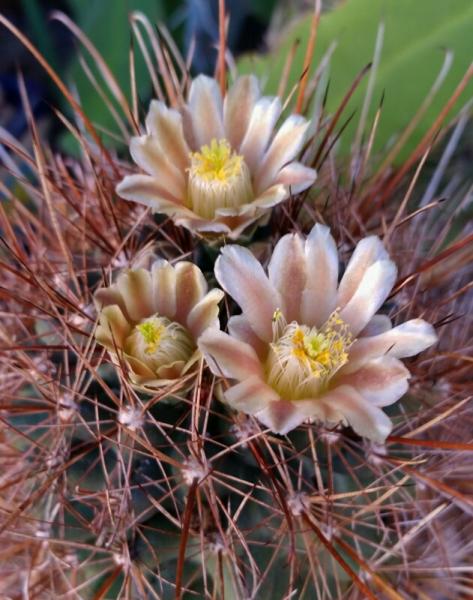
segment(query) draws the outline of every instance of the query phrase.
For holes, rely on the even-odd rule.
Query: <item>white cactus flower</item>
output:
[[[206,329],[219,328],[218,305],[223,296],[223,291],[216,289],[209,290],[201,270],[190,262],[182,261],[173,266],[167,260],[156,260],[149,271],[143,268],[126,270],[119,275],[116,283],[108,287],[99,289],[95,294],[95,301],[99,309],[99,323],[94,336],[108,350],[115,365],[127,365],[131,382],[139,388],[152,390],[172,383],[191,372],[200,355],[197,345],[198,338]]]
[[[168,215],[178,224],[194,232],[225,235],[235,240],[248,225],[266,215],[269,209],[288,198],[289,194],[303,191],[313,183],[316,176],[315,171],[294,160],[304,143],[308,122],[301,115],[293,115],[287,118],[276,133],[275,128],[282,111],[280,98],[261,97],[258,81],[254,76],[240,76],[222,99],[217,80],[200,74],[192,83],[187,103],[178,110],[169,108],[161,101],[152,101],[146,121],[146,135],[132,138],[130,148],[133,159],[146,174],[127,175],[117,186],[117,193],[123,198],[149,206],[154,212]]]
[[[368,237],[359,242],[339,284],[338,279],[339,260],[335,243],[327,227],[317,224],[306,238],[293,234],[286,235],[276,245],[266,273],[249,250],[235,245],[226,246],[217,261],[215,271],[219,283],[241,307],[243,314],[229,318],[228,332],[208,331],[199,339],[199,346],[214,374],[231,380],[232,385],[224,392],[225,401],[235,409],[254,416],[274,432],[285,434],[305,421],[318,421],[331,427],[339,423],[351,426],[357,433],[381,444],[390,433],[393,424],[381,408],[396,402],[408,389],[409,372],[399,359],[415,355],[435,343],[437,338],[432,326],[421,319],[413,319],[393,328],[388,317],[377,313],[394,285],[397,270],[377,236]]]

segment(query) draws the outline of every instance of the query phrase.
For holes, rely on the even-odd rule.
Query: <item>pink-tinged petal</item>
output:
[[[338,255],[336,245],[328,227],[316,223],[306,240],[305,246],[307,277],[306,285],[302,296],[301,309],[301,322],[311,326],[322,326],[336,307],[336,296],[338,280]]]
[[[345,306],[340,312],[340,318],[348,325],[353,336],[355,336],[365,327],[384,302],[389,294],[394,285],[397,274],[397,269],[394,263],[389,260],[380,260],[372,265],[366,270],[360,283],[356,291]]]
[[[227,325],[230,336],[234,337],[250,345],[255,351],[258,357],[262,361],[264,361],[268,352],[268,345],[258,337],[251,327],[247,319],[244,315],[235,315],[230,318]]]
[[[260,96],[259,82],[254,75],[245,75],[238,78],[228,91],[224,101],[224,120],[225,136],[232,148],[239,148],[242,140],[247,130],[254,105]]]
[[[274,248],[272,256],[268,266],[268,270],[269,280],[279,292],[282,299],[282,306],[280,307],[288,323],[299,319],[300,313],[301,298],[306,282],[306,262],[303,242],[300,236],[295,234],[287,234],[280,239]]]
[[[340,421],[351,426],[358,435],[365,437],[377,443],[384,443],[392,428],[392,423],[386,414],[378,407],[366,400],[353,388],[349,386],[341,386],[327,393],[327,394],[320,399],[325,404],[332,414],[331,418],[335,421]]]
[[[164,189],[157,179],[150,176],[137,174],[126,176],[116,187],[117,194],[124,199],[140,203],[151,208],[154,212],[158,212],[170,215],[179,213],[191,217],[196,216],[191,211],[183,206],[180,199],[170,195],[168,191]]]
[[[355,388],[363,397],[374,405],[381,407],[390,405],[400,399],[406,392],[408,388],[408,381],[410,374],[402,362],[395,358],[386,356],[369,361],[352,373],[338,376],[333,384],[338,385],[349,385]]]
[[[243,381],[229,388],[224,394],[225,401],[234,409],[252,415],[264,409],[273,403],[279,401],[279,396],[272,388],[268,386],[256,375],[251,375]]]
[[[291,193],[295,195],[309,188],[314,182],[317,176],[317,174],[315,170],[304,165],[299,162],[293,162],[281,169],[278,174],[276,179],[276,183],[280,183],[290,188]]]
[[[359,337],[366,337],[378,335],[385,332],[390,330],[392,328],[392,324],[391,320],[387,315],[378,314],[373,316],[364,329],[360,332]]]
[[[161,101],[153,100],[151,102],[149,111],[146,120],[147,131],[154,136],[155,136],[164,154],[169,160],[174,165],[183,172],[189,166],[190,160],[190,149],[184,137],[182,116],[177,110],[169,108]]]
[[[103,308],[99,315],[100,323],[97,327],[95,333],[95,338],[103,345],[112,351],[116,348],[122,348],[126,338],[130,334],[131,327],[118,305],[111,305]]]
[[[207,291],[207,283],[203,274],[197,266],[187,261],[181,261],[175,265],[176,279],[176,309],[175,320],[185,326],[188,315],[195,305],[203,298]]]
[[[123,361],[127,363],[128,367],[131,369],[130,378],[134,383],[147,383],[156,377],[156,375],[150,368],[137,358],[123,352],[120,357]]]
[[[280,203],[289,196],[289,190],[284,186],[279,184],[269,188],[251,202],[237,207],[221,208],[216,209],[215,213],[219,216],[236,216],[257,218],[270,208]]]
[[[215,272],[218,281],[223,288],[239,305],[255,333],[263,340],[268,342],[272,340],[272,320],[274,313],[283,304],[280,295],[270,282],[261,265],[249,250],[239,246],[231,245],[223,248],[221,255],[216,261]]]
[[[278,174],[282,167],[294,159],[301,149],[304,141],[308,125],[308,121],[303,117],[299,115],[291,115],[285,121],[276,134],[269,148],[263,157],[255,173],[254,183],[256,193],[260,193],[276,181]]]
[[[124,300],[120,292],[115,284],[108,287],[98,289],[94,295],[94,301],[99,311],[103,307],[114,305],[118,306],[125,317],[125,318],[129,319]]]
[[[192,82],[189,94],[189,106],[192,118],[193,131],[196,145],[200,148],[204,145],[209,144],[212,139],[220,140],[225,138],[223,123],[223,115],[222,100],[217,81],[214,79],[204,75],[200,75]]]
[[[150,316],[154,313],[154,304],[152,294],[152,289],[151,276],[150,272],[144,269],[138,269],[136,270],[128,270],[118,276],[117,283],[117,287],[123,297],[127,312],[133,321],[139,321]]]
[[[152,293],[154,304],[155,312],[170,319],[174,318],[176,311],[176,273],[174,267],[170,265],[168,261],[161,259],[153,263],[151,271],[152,275]]]
[[[385,332],[375,336],[363,338],[356,340],[350,350],[349,361],[343,368],[343,372],[351,372],[372,358],[383,356],[391,356],[397,358],[403,358],[413,356],[423,351],[437,342],[437,336],[432,325],[421,319],[413,319]]]
[[[219,312],[219,308],[218,304],[224,296],[223,290],[213,289],[196,304],[190,312],[187,319],[187,327],[196,340],[207,328],[211,327],[218,328],[219,324],[218,316]]]
[[[274,432],[284,435],[297,427],[302,423],[308,419],[312,420],[317,419],[324,420],[324,406],[317,400],[301,400],[293,402],[282,399],[268,405],[267,407],[255,415],[258,420],[269,428]]]
[[[254,173],[269,143],[274,128],[282,110],[280,98],[270,98],[264,97],[257,101],[253,109],[247,131],[240,146],[239,153],[243,155],[251,173]]]
[[[183,198],[185,195],[185,171],[180,170],[173,165],[160,147],[155,138],[151,136],[133,137],[130,143],[130,152],[135,162],[144,170],[158,180],[161,187],[173,198]]]
[[[263,370],[260,362],[255,352],[251,346],[241,341],[231,337],[227,334],[219,330],[211,329],[207,329],[200,337],[198,341],[198,345],[210,368],[215,375],[239,380],[244,380],[252,375],[263,378]]]
[[[356,291],[367,269],[376,262],[382,260],[388,260],[389,256],[380,239],[374,235],[361,240],[357,245],[353,253],[340,283],[337,305],[342,308],[347,304]]]

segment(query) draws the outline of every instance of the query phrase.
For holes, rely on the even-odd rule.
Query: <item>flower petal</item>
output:
[[[336,307],[336,297],[338,278],[338,255],[336,245],[328,227],[316,223],[312,229],[306,241],[305,247],[307,276],[306,286],[302,296],[301,309],[301,322],[311,326],[322,326]]]
[[[223,288],[239,305],[255,333],[264,341],[272,341],[272,319],[275,311],[282,306],[282,301],[278,292],[270,282],[261,265],[249,250],[235,245],[230,245],[223,248],[221,255],[216,261],[215,272],[218,281]]]
[[[279,396],[272,388],[267,385],[256,375],[250,375],[243,381],[229,388],[224,394],[225,401],[233,408],[247,414],[252,415],[267,408],[271,404],[279,401]]]
[[[192,121],[194,137],[198,148],[209,143],[213,139],[219,140],[225,137],[222,119],[223,115],[222,100],[217,81],[214,79],[204,75],[200,75],[192,82],[189,94],[189,105],[192,117]]]
[[[177,110],[169,108],[162,102],[157,100],[152,100],[146,120],[147,131],[157,138],[160,147],[165,155],[170,161],[174,165],[183,172],[188,167],[190,160],[189,156],[190,150],[184,137],[182,116]]]
[[[269,280],[279,292],[283,303],[281,309],[288,323],[299,319],[300,315],[300,310],[301,298],[306,282],[306,263],[304,251],[304,245],[299,235],[293,234],[287,234],[280,239],[274,248],[272,256],[268,266],[268,270]]]
[[[366,271],[371,265],[380,260],[388,260],[389,256],[380,239],[374,235],[361,240],[357,245],[346,268],[345,272],[340,283],[337,306],[341,308],[345,306],[356,291]]]
[[[182,205],[181,200],[173,196],[166,190],[162,186],[156,178],[146,175],[137,174],[127,176],[117,185],[116,190],[118,195],[124,199],[140,203],[150,207],[153,211],[171,215],[178,213],[191,217],[195,217],[194,213]]]
[[[223,290],[213,289],[208,293],[193,307],[188,316],[187,321],[187,327],[195,339],[197,340],[204,330],[210,327],[219,328],[219,323],[218,316],[219,312],[219,308],[218,304],[224,296]]]
[[[228,321],[227,326],[229,335],[238,339],[252,346],[261,361],[265,360],[268,352],[268,345],[263,342],[256,334],[251,327],[245,315],[233,315]]]
[[[292,194],[297,194],[305,190],[313,184],[317,176],[317,174],[315,170],[304,165],[299,162],[292,162],[281,169],[278,174],[276,179],[276,183],[280,183],[289,187]]]
[[[103,307],[114,305],[118,306],[125,317],[125,318],[130,319],[126,309],[124,300],[120,292],[115,284],[108,287],[98,289],[94,295],[94,301],[99,311]]]
[[[255,414],[256,418],[274,432],[284,435],[294,429],[308,419],[324,419],[324,406],[317,400],[301,400],[294,402],[282,399],[268,405],[265,409]]]
[[[342,375],[336,378],[336,385],[349,385],[355,388],[363,397],[374,405],[381,407],[390,405],[400,399],[406,392],[408,388],[408,380],[410,376],[409,372],[402,362],[395,358],[388,356],[385,356],[372,360],[366,363],[357,370],[347,375]]]
[[[151,273],[145,269],[127,270],[120,274],[117,280],[117,287],[123,297],[127,312],[133,321],[138,321],[152,315],[154,311],[154,305],[152,295]]]
[[[240,206],[227,208],[219,208],[214,212],[219,216],[240,216],[244,217],[248,216],[257,218],[270,208],[278,204],[287,198],[289,194],[287,187],[280,184],[277,184],[266,190],[251,202]]]
[[[111,305],[104,307],[99,313],[100,323],[97,327],[95,333],[96,340],[113,352],[117,348],[122,348],[126,338],[130,332],[131,327],[118,305]]]
[[[252,75],[245,75],[237,78],[225,97],[223,110],[224,114],[224,125],[226,137],[232,148],[239,148],[242,140],[247,130],[253,108],[260,95],[259,83],[256,77]]]
[[[257,101],[253,109],[247,131],[240,146],[239,153],[243,155],[251,173],[254,173],[268,144],[277,121],[281,113],[282,108],[280,99],[264,97]]]
[[[220,330],[208,329],[200,337],[198,344],[199,348],[205,357],[208,363],[210,368],[215,375],[240,380],[244,380],[253,375],[263,378],[263,370],[260,362],[253,348],[247,344],[228,335]]]
[[[176,310],[176,275],[175,268],[165,260],[161,259],[154,262],[151,269],[152,277],[153,298],[155,311],[161,315],[173,320]]]
[[[348,325],[353,336],[355,336],[366,326],[373,316],[385,301],[395,282],[397,274],[397,269],[394,263],[389,260],[381,260],[371,265],[364,273],[363,277],[356,290],[348,302],[340,312],[340,318]]]
[[[271,185],[276,181],[278,173],[285,164],[293,160],[300,151],[303,145],[308,125],[308,121],[300,115],[290,115],[285,121],[276,134],[269,148],[263,157],[256,171],[254,180],[256,193],[259,193]]]
[[[387,331],[392,328],[392,324],[391,320],[388,316],[380,314],[375,314],[372,318],[368,323],[364,329],[359,333],[360,337],[365,337],[378,335]]]
[[[349,424],[358,435],[365,437],[377,443],[384,443],[386,438],[390,433],[392,428],[392,424],[389,418],[381,409],[367,401],[353,388],[349,386],[341,386],[325,394],[321,399],[332,413],[332,419],[341,421],[346,424]]]
[[[185,261],[181,261],[175,265],[176,279],[176,309],[175,320],[185,326],[189,313],[198,302],[203,298],[207,291],[207,283],[204,276],[198,267],[192,263]]]
[[[437,336],[432,325],[421,319],[413,319],[385,332],[375,336],[363,338],[356,340],[350,350],[349,361],[343,368],[343,372],[351,372],[372,358],[382,356],[389,356],[400,358],[413,356],[421,352],[437,342]]]
[[[154,176],[158,180],[161,187],[167,192],[170,197],[179,199],[185,197],[185,186],[184,171],[177,168],[172,164],[155,139],[151,136],[132,137],[130,144],[130,152],[135,162],[150,175]]]

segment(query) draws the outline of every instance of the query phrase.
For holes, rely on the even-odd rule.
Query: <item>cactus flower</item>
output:
[[[200,355],[197,345],[198,338],[205,330],[219,327],[218,314],[218,304],[224,293],[217,289],[208,290],[204,276],[198,267],[186,261],[179,262],[174,266],[165,260],[156,260],[149,271],[143,268],[126,270],[119,275],[116,284],[97,290],[95,300],[99,310],[99,324],[94,335],[99,343],[107,348],[115,365],[127,365],[131,382],[139,388],[152,390],[175,382],[189,373],[196,364]]]
[[[327,227],[316,224],[307,238],[294,234],[285,235],[276,245],[269,263],[267,273],[248,249],[234,245],[226,246],[217,261],[215,271],[220,284],[242,309],[242,314],[229,318],[228,334],[217,330],[207,331],[200,338],[199,345],[214,374],[229,380],[230,386],[224,393],[225,400],[233,408],[254,416],[274,432],[285,434],[305,421],[318,421],[328,426],[349,425],[360,435],[380,443],[389,435],[393,424],[381,408],[396,402],[408,389],[409,371],[399,359],[412,356],[431,346],[437,339],[433,327],[422,319],[413,319],[393,328],[387,315],[377,314],[395,283],[397,270],[377,236],[367,237],[359,242],[339,283],[339,263],[336,245]]]
[[[248,225],[268,214],[269,209],[288,198],[290,193],[297,193],[309,187],[315,179],[315,171],[294,160],[304,144],[308,121],[300,115],[289,116],[275,132],[276,124],[281,115],[282,109],[280,98],[262,96],[255,76],[238,77],[223,100],[216,79],[201,75],[192,82],[187,103],[178,109],[170,109],[161,101],[153,100],[146,120],[146,134],[131,139],[130,151],[134,161],[145,173],[128,175],[117,185],[117,193],[123,198],[149,206],[154,212],[168,215],[178,224],[194,232],[225,235],[235,240]]]

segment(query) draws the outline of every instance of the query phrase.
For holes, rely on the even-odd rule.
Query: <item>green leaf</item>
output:
[[[129,54],[131,34],[128,16],[133,11],[142,11],[150,20],[152,24],[163,19],[164,13],[161,0],[106,0],[85,3],[81,0],[68,0],[74,15],[74,19],[78,25],[91,40],[105,60],[126,96],[130,101],[130,77]],[[81,102],[88,117],[96,124],[118,134],[118,129],[108,109],[89,81],[77,59],[73,62],[67,76],[77,88]],[[135,53],[136,75],[139,98],[145,99],[151,93],[151,81],[135,39]],[[86,51],[80,48],[82,54],[86,57],[88,65],[93,67],[93,63]],[[95,68],[91,69],[99,82],[103,83]],[[113,140],[107,140],[108,145],[113,144]],[[83,10],[86,4],[87,10]]]
[[[386,26],[380,63],[376,77],[368,121],[369,127],[384,91],[385,98],[375,146],[378,151],[406,128],[431,88],[443,64],[446,48],[454,52],[453,64],[433,102],[398,158],[405,158],[433,122],[463,76],[472,60],[473,3],[469,0],[416,0],[349,0],[337,9],[322,16],[317,34],[316,49],[312,67],[313,72],[332,43],[337,43],[330,65],[330,82],[327,110],[333,114],[360,70],[372,60],[378,28],[381,22]],[[246,57],[239,61],[239,71],[246,73],[255,71],[267,81],[266,92],[275,94],[288,52],[295,40],[301,41],[295,56],[288,87],[296,84],[303,71],[304,54],[310,30],[311,16],[306,16],[286,34],[280,47],[273,53],[264,57]],[[345,119],[354,109],[360,114],[368,76],[345,109]],[[347,152],[354,137],[358,121],[356,116],[345,132],[341,151]],[[457,112],[473,92],[471,81],[454,107],[451,116]]]

